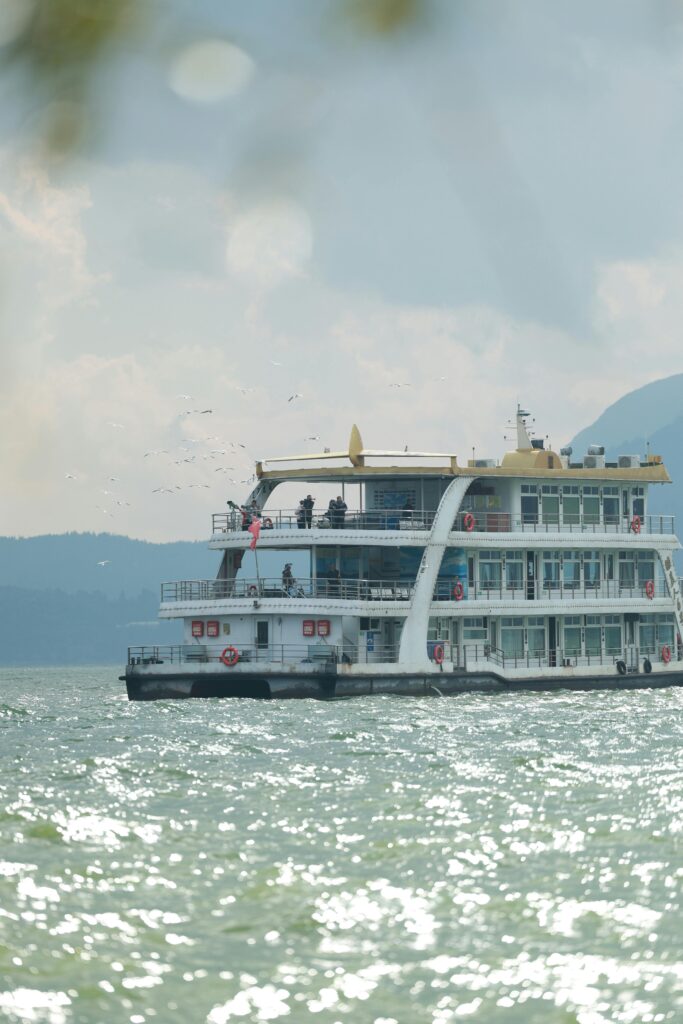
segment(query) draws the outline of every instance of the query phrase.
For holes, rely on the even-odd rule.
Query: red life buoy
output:
[[[234,646],[228,646],[223,651],[220,657],[221,662],[228,667],[234,667],[239,660],[239,652]]]
[[[263,520],[263,527],[266,529],[272,529],[273,527],[273,523],[271,518],[266,516]]]
[[[464,529],[468,532],[473,532],[475,525],[475,518],[471,512],[467,512],[464,514],[463,521]]]
[[[253,597],[257,596],[258,592],[257,587],[254,585],[250,585],[248,588],[247,592],[248,596]]]
[[[464,588],[462,582],[457,580],[453,587],[453,596],[456,601],[461,601],[464,596]]]
[[[654,581],[648,580],[645,585],[645,593],[648,599],[653,599],[655,592],[655,586]]]
[[[671,649],[668,645],[663,645],[661,652],[661,656],[663,663],[668,664],[671,660],[672,653]]]
[[[435,663],[441,665],[444,660],[444,649],[442,644],[436,644],[433,650],[433,659]]]
[[[633,533],[638,534],[641,530],[641,519],[639,515],[634,515],[631,522],[630,527]]]

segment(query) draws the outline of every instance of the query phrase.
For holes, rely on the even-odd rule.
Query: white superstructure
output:
[[[272,696],[283,679],[325,678],[328,692],[373,692],[385,688],[406,691],[406,681],[445,678],[569,683],[679,673],[682,602],[672,556],[678,545],[672,517],[649,514],[649,486],[670,481],[660,458],[626,455],[606,463],[603,449],[594,446],[575,463],[569,449],[558,455],[529,437],[526,412],[519,410],[516,419],[517,448],[501,460],[471,460],[462,468],[453,454],[366,450],[354,426],[348,450],[274,459],[256,464],[257,484],[244,503],[260,510],[259,564],[272,569],[244,575],[241,559],[252,538],[240,509],[214,515],[210,547],[223,555],[216,579],[162,584],[161,617],[183,619],[184,641],[175,648],[143,648],[130,651],[128,677],[138,679],[238,679],[259,677]],[[278,507],[278,487],[294,483],[317,501],[308,519],[295,509]],[[281,571],[288,562],[295,564],[295,585]],[[339,510],[328,509],[329,495],[342,497]]]

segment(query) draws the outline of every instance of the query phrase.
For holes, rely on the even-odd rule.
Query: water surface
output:
[[[682,915],[683,770],[681,760],[683,690],[478,696],[427,699],[367,697],[333,703],[221,701],[129,703],[115,668],[1,670],[0,674],[0,1020],[46,1024],[289,1022],[407,1024],[473,1021],[489,1024],[625,1024],[683,1020]]]

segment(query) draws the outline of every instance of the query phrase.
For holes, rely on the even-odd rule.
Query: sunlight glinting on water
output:
[[[475,696],[427,700],[381,697],[331,703],[220,701],[129,704],[112,670],[4,670],[0,719],[6,768],[0,784],[0,1013],[6,1021],[51,1024],[164,1021],[368,1021],[377,1024],[472,1021],[553,1024],[637,1024],[680,1019],[683,1012],[680,916],[681,695],[677,690],[638,693]]]

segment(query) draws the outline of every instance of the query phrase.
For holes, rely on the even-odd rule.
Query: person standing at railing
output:
[[[341,495],[336,497],[336,501],[330,503],[332,515],[331,524],[334,528],[343,529],[345,524],[345,515],[348,507]]]
[[[296,511],[296,517],[297,525],[298,529],[305,529],[306,523],[306,512],[303,501],[300,501],[298,507]]]
[[[312,514],[315,501],[309,493],[306,498],[301,503],[304,509],[305,515],[305,528],[312,529]]]
[[[292,571],[292,563],[286,563],[282,572],[282,590],[289,596],[294,596],[296,581],[293,576]]]
[[[337,568],[333,568],[329,574],[330,578],[329,589],[329,593],[330,597],[339,597],[341,593],[341,579],[340,570]]]

